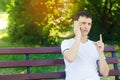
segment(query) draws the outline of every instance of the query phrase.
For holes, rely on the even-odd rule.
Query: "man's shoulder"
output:
[[[89,41],[89,45],[95,47],[96,43],[96,41],[90,40]]]
[[[89,43],[94,44],[95,44],[95,41],[89,39]]]
[[[62,43],[67,42],[73,42],[74,40],[74,38],[70,38],[68,39],[64,39],[62,42]]]

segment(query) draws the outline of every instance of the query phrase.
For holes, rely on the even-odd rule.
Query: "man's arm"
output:
[[[65,58],[68,62],[73,62],[76,58],[77,57],[80,44],[80,43],[79,39],[75,39],[75,40],[71,48],[64,51],[63,54]]]
[[[74,37],[75,40],[73,44],[70,49],[65,50],[63,53],[63,54],[65,58],[68,62],[73,62],[76,58],[77,57],[80,44],[81,33],[80,28],[80,24],[79,26],[78,21],[74,21],[74,27],[75,39]]]
[[[100,73],[104,76],[108,76],[109,72],[109,67],[105,59],[104,53],[102,51],[100,54],[100,59],[98,63],[99,67],[99,69]]]
[[[100,59],[98,63],[99,67],[99,69],[100,73],[104,76],[108,76],[109,72],[109,67],[105,59],[104,50],[104,43],[102,41],[102,35],[100,35],[100,40],[96,42],[95,43],[96,46],[99,54]]]

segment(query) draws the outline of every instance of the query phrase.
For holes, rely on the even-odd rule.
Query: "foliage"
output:
[[[16,0],[12,2],[11,1],[11,6],[10,4],[8,9],[9,15],[9,24],[8,31],[9,29],[9,34],[11,38],[14,42],[21,42],[25,44],[38,44],[42,46],[46,46],[59,45],[61,40],[62,40],[61,37],[63,37],[64,34],[63,33],[72,29],[71,25],[72,23],[72,19],[70,18],[74,16],[72,15],[77,12],[79,8],[76,8],[74,11],[73,8],[77,5],[82,5],[82,2],[78,1],[81,3],[70,2],[69,0],[68,1],[58,0],[24,0],[18,1],[20,0]]]
[[[6,11],[6,9],[8,5],[12,0],[0,0],[0,11],[4,11],[2,12]]]
[[[3,10],[8,12],[9,14],[9,23],[8,32],[13,42],[17,42],[27,44],[37,44],[41,46],[51,46],[60,45],[60,43],[64,37],[65,38],[70,37],[71,34],[73,34],[72,23],[73,25],[73,18],[76,13],[77,12],[81,10],[85,10],[90,12],[93,16],[93,25],[92,30],[90,34],[90,38],[94,40],[98,40],[99,38],[99,34],[102,33],[103,35],[104,41],[120,41],[119,35],[120,35],[119,29],[120,23],[119,25],[120,16],[119,18],[120,12],[120,1],[118,0],[96,0],[98,1],[90,0],[1,0],[0,6],[0,10],[3,7]],[[5,4],[4,7],[2,4],[4,3]]]
[[[70,9],[69,9],[71,4],[69,2],[69,5],[65,5],[64,1],[62,0],[13,0],[15,1],[11,1],[11,3],[8,8],[9,18],[9,24],[8,31],[10,36],[12,40],[12,41],[17,42],[21,42],[25,44],[38,44],[42,46],[55,45],[60,41],[59,37],[60,33],[60,31],[68,30],[71,26],[69,26],[71,22],[70,16],[71,18],[72,12],[70,15]],[[67,28],[65,27],[68,26]],[[66,14],[67,13],[69,14]]]
[[[86,10],[90,12],[93,16],[93,28],[91,32],[92,32],[91,35],[93,35],[92,38],[97,39],[99,38],[95,36],[97,36],[101,33],[103,34],[104,40],[104,41],[108,42],[106,41],[120,41],[119,35],[120,35],[119,29],[120,23],[119,25],[120,16],[119,18],[120,12],[119,14],[120,10],[120,0],[96,0],[98,1],[90,0],[86,0],[86,2],[85,6]]]

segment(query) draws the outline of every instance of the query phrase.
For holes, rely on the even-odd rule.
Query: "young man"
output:
[[[89,13],[84,11],[80,11],[80,12],[76,14],[74,22],[74,29],[75,37],[73,38],[64,40],[61,44],[61,50],[63,54],[64,58],[65,65],[66,67],[65,72],[66,70],[66,80],[100,80],[99,74],[97,69],[99,69],[101,75],[106,76],[107,76],[109,72],[109,68],[107,63],[106,62],[104,54],[104,43],[102,41],[102,35],[100,35],[100,40],[96,42],[94,42],[88,39],[88,34],[90,31],[92,23],[92,17]]]

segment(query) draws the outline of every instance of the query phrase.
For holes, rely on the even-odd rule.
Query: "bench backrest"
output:
[[[0,61],[0,68],[11,68],[26,67],[27,72],[25,73],[27,74],[1,74],[0,77],[1,80],[41,80],[54,79],[58,79],[63,78],[64,80],[65,76],[65,72],[63,71],[59,71],[53,72],[55,71],[35,73],[31,73],[30,68],[30,67],[49,66],[64,66],[64,62],[63,59],[47,59],[43,60],[45,59],[39,60],[31,60],[29,59],[29,55],[34,54],[51,54],[49,55],[54,54],[52,55],[61,54],[62,56],[60,47],[42,47],[40,48],[0,48],[0,56],[3,55],[24,55],[26,56],[26,60],[5,61]],[[113,46],[105,46],[105,50],[104,48],[105,53],[110,53],[111,57],[107,57],[106,59],[108,64],[113,64],[114,68],[110,70],[109,75],[110,76],[115,76],[115,79],[118,80],[119,78],[120,72],[119,74],[118,65],[118,60],[116,56],[115,47]]]

